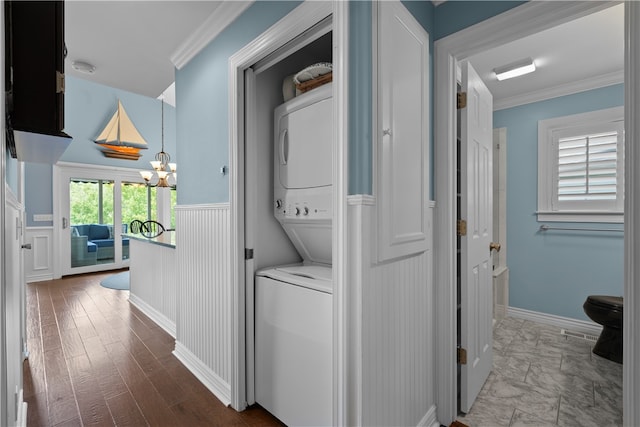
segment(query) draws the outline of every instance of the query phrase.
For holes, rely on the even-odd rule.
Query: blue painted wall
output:
[[[72,136],[73,140],[59,161],[140,169],[150,169],[149,161],[154,159],[155,155],[161,149],[161,104],[159,100],[79,79],[67,75],[65,99],[65,132]],[[149,148],[141,151],[142,157],[136,161],[106,158],[102,154],[97,144],[92,141],[100,133],[115,111],[118,99],[120,99],[129,117],[148,144]],[[25,205],[27,217],[27,226],[51,226],[51,222],[33,222],[33,214],[49,214],[53,212],[52,190],[51,185],[43,184],[51,181],[52,166],[48,165],[25,163]],[[164,110],[164,135],[165,149],[178,164],[178,174],[181,169],[180,159],[176,152],[176,109],[165,103]]]
[[[577,319],[588,320],[582,309],[586,296],[594,294],[623,295],[623,233],[538,232],[539,225],[535,213],[537,209],[537,125],[540,120],[619,106],[624,104],[622,84],[494,112],[494,128],[507,127],[507,261],[510,271],[510,306]],[[584,224],[544,222],[549,225],[562,226],[580,226],[612,228],[622,228],[622,224]]]
[[[228,175],[221,175],[220,168],[229,165],[230,154],[228,149],[229,145],[228,84],[228,58],[234,54],[297,6],[300,2],[288,1],[281,2],[257,1],[250,7],[192,60],[180,70],[176,70],[176,98],[179,147],[178,152],[182,162],[189,165],[188,169],[179,173],[180,189],[177,195],[179,204],[219,203],[229,201],[229,186]]]
[[[448,1],[439,5],[435,11],[435,24],[433,36],[435,40],[439,39],[471,26],[501,13],[505,12],[526,2],[527,1],[492,1],[482,0],[460,1]]]
[[[221,167],[229,164],[228,139],[228,58],[296,7],[300,2],[282,2],[260,1],[254,4],[182,69],[176,71],[177,113],[180,158],[190,165],[190,169],[180,174],[181,190],[178,194],[178,204],[216,203],[229,201],[228,175],[223,177],[219,171]],[[371,37],[371,3],[367,1],[350,2],[350,21],[349,25],[351,78],[349,84],[349,194],[372,194],[371,83],[372,50]],[[433,25],[433,7],[430,1],[415,1],[404,3],[430,33]],[[204,180],[210,184],[206,186],[199,185]]]

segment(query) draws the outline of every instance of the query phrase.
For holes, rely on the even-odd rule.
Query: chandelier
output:
[[[147,186],[154,187],[175,188],[177,179],[176,170],[176,163],[170,163],[171,158],[169,154],[164,151],[164,99],[163,97],[161,107],[161,126],[162,130],[161,137],[161,151],[155,154],[155,161],[149,161],[154,171],[139,171]],[[157,177],[157,184],[150,184],[155,174]],[[169,178],[173,177],[174,185],[169,184]]]

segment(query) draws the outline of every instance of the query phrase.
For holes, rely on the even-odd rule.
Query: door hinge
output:
[[[245,260],[250,260],[254,258],[254,250],[252,249],[245,248]]]
[[[466,220],[457,220],[457,222],[456,231],[458,236],[466,236],[467,232],[467,224]]]
[[[467,363],[467,353],[466,349],[462,348],[457,348],[457,363],[462,365],[466,365]]]
[[[65,74],[58,71],[56,71],[56,93],[65,93]]]
[[[465,92],[459,92],[461,93],[457,93],[457,109],[462,109],[466,107],[467,105],[467,93]]]

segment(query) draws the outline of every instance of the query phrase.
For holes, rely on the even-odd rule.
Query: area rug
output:
[[[114,274],[107,277],[100,282],[101,286],[112,289],[121,290],[130,290],[130,280],[129,271],[125,271],[120,273]]]

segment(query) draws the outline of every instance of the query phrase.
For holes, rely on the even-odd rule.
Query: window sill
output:
[[[624,212],[572,211],[538,211],[536,213],[538,222],[545,222],[550,221],[559,222],[583,222],[606,223],[624,223]]]

